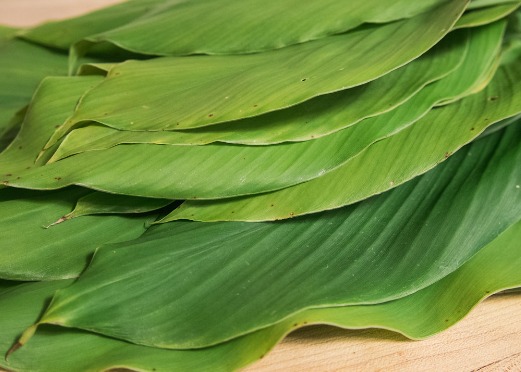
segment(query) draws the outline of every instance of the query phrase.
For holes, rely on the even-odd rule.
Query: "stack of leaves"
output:
[[[132,0],[80,17],[24,30],[0,28],[0,145],[4,149],[0,156],[0,237],[0,348],[6,355],[0,366],[13,371],[70,371],[121,368],[156,371],[235,370],[262,357],[291,330],[307,324],[326,323],[348,328],[384,327],[418,340],[441,331],[460,320],[477,303],[491,293],[521,286],[521,27],[520,0],[325,0],[304,2],[295,0]]]

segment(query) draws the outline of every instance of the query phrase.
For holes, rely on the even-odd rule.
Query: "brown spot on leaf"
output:
[[[55,177],[54,179],[58,181],[59,181],[63,178],[59,177]]]
[[[6,361],[10,355],[19,349],[23,346],[20,342],[16,342],[7,352],[5,356]]]

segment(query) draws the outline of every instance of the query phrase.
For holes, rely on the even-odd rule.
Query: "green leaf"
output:
[[[6,150],[0,154],[0,169],[4,177],[8,174],[13,174],[35,167],[35,162],[40,152],[57,125],[63,122],[74,108],[81,94],[99,83],[104,78],[97,76],[89,76],[87,77],[50,77],[45,79],[38,88],[26,115],[20,131],[15,139]]]
[[[3,240],[10,243],[0,250],[0,278],[12,280],[51,280],[76,277],[83,271],[96,248],[105,243],[118,242],[137,238],[145,232],[145,224],[154,220],[149,216],[128,217],[114,216],[99,216],[85,217],[46,229],[56,218],[70,212],[79,198],[87,194],[88,190],[71,188],[63,190],[46,193],[12,189],[0,189],[0,201],[2,205],[0,212],[0,234]]]
[[[16,123],[11,122],[12,117],[28,103],[41,80],[46,76],[61,75],[67,75],[67,55],[51,50],[20,40],[14,38],[15,29],[1,28],[0,31],[0,137],[10,130]]]
[[[143,130],[162,130],[200,127],[253,116],[292,106],[319,95],[350,88],[378,78],[415,59],[432,47],[449,31],[462,12],[467,2],[463,0],[452,0],[430,12],[405,20],[382,25],[367,25],[351,32],[265,53],[234,56],[196,56],[181,58],[160,58],[147,61],[128,61],[113,68],[104,82],[83,97],[74,115],[58,130],[50,141],[48,147],[80,123],[84,121],[96,121],[116,129]],[[423,32],[416,32],[420,26]]]
[[[50,323],[86,329],[137,343],[165,348],[199,348],[219,343],[268,326],[304,309],[320,306],[379,303],[408,295],[437,281],[455,270],[521,217],[521,167],[521,125],[511,125],[504,130],[488,136],[463,149],[448,161],[427,174],[390,192],[350,207],[281,222],[261,223],[206,223],[178,222],[154,227],[136,241],[100,248],[89,267],[72,286],[58,292],[39,323]]]
[[[327,135],[355,124],[368,117],[377,116],[404,104],[428,84],[443,78],[452,73],[464,71],[472,80],[473,74],[468,72],[485,69],[485,64],[489,63],[501,41],[502,35],[501,26],[494,29],[473,32],[473,37],[481,41],[467,54],[466,32],[450,34],[431,50],[411,63],[376,80],[358,87],[319,97],[287,109],[238,121],[183,132],[179,131],[144,132],[122,131],[99,125],[90,125],[74,130],[67,135],[53,156],[52,161],[85,151],[109,148],[121,143],[142,143],[196,145],[211,143],[215,141],[254,145],[274,144],[286,141],[303,141]],[[465,71],[462,63],[465,58],[469,71]],[[457,84],[466,83],[466,78],[460,77]],[[498,39],[494,45],[494,34]],[[383,98],[381,91],[387,92]],[[411,82],[404,86],[403,81]]]
[[[43,229],[58,218],[70,212],[79,198],[89,191],[76,188],[50,193],[36,193],[23,190],[5,189],[0,190],[2,205],[0,212],[2,237],[11,243],[9,247],[0,251],[0,277],[10,279],[33,280],[46,280],[75,277],[84,269],[91,255],[101,244],[135,238],[141,235],[145,229],[144,225],[152,220],[146,216],[134,218],[111,216],[84,218],[48,229]],[[36,167],[35,161],[40,151],[58,123],[64,122],[68,112],[72,111],[80,95],[86,90],[97,84],[103,77],[93,76],[91,77],[57,77],[47,78],[41,83],[29,108],[20,132],[17,137],[0,156],[0,167],[3,177],[19,177],[17,173]]]
[[[421,103],[412,105],[412,111],[407,109],[392,120],[373,121],[371,131],[357,130],[358,123],[352,130],[345,130],[311,141],[264,147],[250,146],[211,145],[198,147],[185,146],[132,145],[115,147],[107,150],[87,152],[35,169],[14,173],[9,177],[3,177],[8,184],[18,187],[49,189],[62,187],[72,184],[78,184],[99,190],[129,195],[171,199],[214,198],[254,193],[278,189],[318,177],[326,177],[327,172],[337,168],[379,138],[383,138],[412,123],[438,101],[466,91],[479,81],[483,72],[494,58],[493,54],[477,64],[478,58],[467,71],[469,80],[456,76],[437,88],[427,91],[428,99],[422,96]],[[486,45],[486,50],[497,50],[503,28],[500,23],[475,32],[477,36],[471,57],[481,52]],[[114,178],[114,169],[119,169],[119,178]],[[460,140],[460,135],[450,139],[454,141]],[[453,121],[448,121],[445,126],[452,125]],[[442,110],[451,110],[449,105]],[[352,146],[344,146],[348,141]],[[504,105],[508,108],[508,100]]]
[[[98,192],[92,192],[79,199],[73,211],[64,215],[52,224],[52,226],[56,225],[75,218],[89,215],[108,214],[136,214],[149,212],[160,209],[172,203],[172,200],[156,199],[134,197],[123,195],[117,195]]]
[[[355,0],[347,2],[332,0],[324,0],[319,3],[294,0],[275,1],[245,0],[238,2],[233,0],[205,1],[155,1],[158,5],[153,11],[130,23],[87,38],[91,42],[109,42],[128,50],[151,55],[224,54],[247,53],[270,50],[321,38],[326,36],[345,32],[364,23],[383,23],[411,17],[424,12],[431,11],[433,7],[446,3],[446,0],[426,0],[419,2],[412,2],[405,0]]]
[[[471,0],[467,8],[467,10],[472,10],[480,8],[490,7],[494,6],[505,5],[511,3],[515,3],[519,1],[517,0]]]
[[[381,91],[387,91],[386,97],[393,97],[394,91],[404,92],[402,81],[411,81],[421,82],[422,78],[408,75],[411,70],[429,79],[429,73],[415,68],[423,63],[441,65],[445,43],[456,41],[457,49],[461,48],[457,35],[452,33],[440,44],[424,56],[402,68],[381,78],[360,87],[320,97],[288,109],[244,120],[248,123],[234,122],[183,132],[140,132],[120,131],[105,127],[92,125],[71,131],[51,158],[51,162],[81,152],[110,148],[120,143],[191,144],[202,144],[215,141],[253,145],[291,141],[303,141],[330,134],[344,127],[348,127],[344,132],[335,134],[343,137],[342,148],[349,149],[351,156],[372,143],[391,135],[413,123],[427,113],[432,106],[443,101],[456,100],[479,89],[488,83],[491,68],[495,71],[495,63],[502,39],[505,23],[499,22],[493,25],[472,30],[469,49],[462,63],[450,74],[442,79],[431,84],[393,110],[387,112],[392,106],[387,99],[381,99]],[[384,107],[384,113],[360,122],[363,127],[351,128],[365,116],[371,116],[371,110],[381,110]]]
[[[473,27],[480,26],[486,24],[496,21],[505,17],[517,10],[521,4],[520,0],[514,2],[490,7],[482,8],[473,11],[467,12],[459,19],[454,28]]]
[[[26,107],[18,111],[8,122],[6,126],[4,126],[4,133],[0,135],[0,153],[7,148],[16,136],[20,129],[22,125],[25,115],[27,111],[27,105]]]
[[[155,0],[131,0],[113,6],[104,8],[100,10],[78,17],[53,22],[49,22],[30,29],[19,32],[19,36],[30,41],[52,47],[67,50],[75,43],[90,35],[103,32],[126,24],[135,19],[140,17],[148,12],[156,6],[161,1]]]
[[[227,371],[242,367],[262,357],[286,334],[304,324],[325,323],[347,328],[377,327],[396,330],[412,338],[421,338],[442,331],[463,317],[482,299],[492,293],[509,288],[521,286],[521,273],[518,269],[521,259],[519,240],[521,236],[521,224],[517,223],[485,247],[458,270],[434,284],[416,293],[399,300],[370,306],[353,306],[306,310],[293,316],[278,324],[213,347],[195,350],[171,350],[143,347],[77,330],[43,326],[27,344],[10,356],[8,363],[0,359],[0,366],[23,371],[47,371],[108,370],[116,367],[143,370],[170,371],[200,370]],[[6,296],[0,293],[0,302],[4,316],[0,318],[0,326],[3,331],[0,337],[0,350],[8,350],[23,328],[35,321],[40,311],[55,290],[66,287],[71,281],[60,281],[25,285],[17,288]]]
[[[518,59],[510,64],[501,66],[488,86],[481,92],[446,106],[433,110],[419,121],[385,140],[376,143],[337,169],[311,181],[270,193],[214,201],[188,200],[163,220],[188,219],[204,221],[229,220],[244,220],[253,221],[281,219],[336,208],[356,202],[394,187],[432,168],[449,157],[464,144],[473,140],[486,128],[495,122],[515,115],[521,112],[521,91],[516,88],[516,82],[521,80],[521,65]]]

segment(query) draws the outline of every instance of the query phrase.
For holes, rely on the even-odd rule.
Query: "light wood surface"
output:
[[[474,309],[470,315],[448,330],[423,341],[411,341],[398,334],[381,330],[361,330],[353,331],[323,326],[314,326],[302,329],[291,334],[266,357],[246,370],[248,372],[290,371],[403,371],[407,372],[426,371],[478,371],[482,372],[503,371],[521,371],[521,294],[497,295],[487,300]]]
[[[269,354],[265,358],[245,370],[249,372],[280,371],[456,371],[478,371],[483,372],[502,371],[521,372],[521,294],[505,294],[494,296],[478,306],[468,317],[450,329],[425,341],[410,341],[399,335],[390,332],[378,330],[364,330],[352,331],[323,326],[313,326],[299,330],[291,334]],[[65,18],[81,14],[122,0],[0,0],[0,24],[23,27],[36,24],[42,21]]]

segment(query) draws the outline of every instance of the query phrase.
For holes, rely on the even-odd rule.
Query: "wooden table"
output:
[[[410,341],[399,335],[387,331],[377,330],[350,331],[323,326],[314,326],[305,328],[292,333],[265,358],[247,369],[249,372],[272,371],[441,371],[478,371],[482,372],[501,371],[521,371],[521,294],[505,294],[494,296],[478,306],[466,319],[450,329],[425,341]],[[46,20],[66,18],[86,12],[122,0],[0,0],[0,23],[20,27],[33,25]]]

